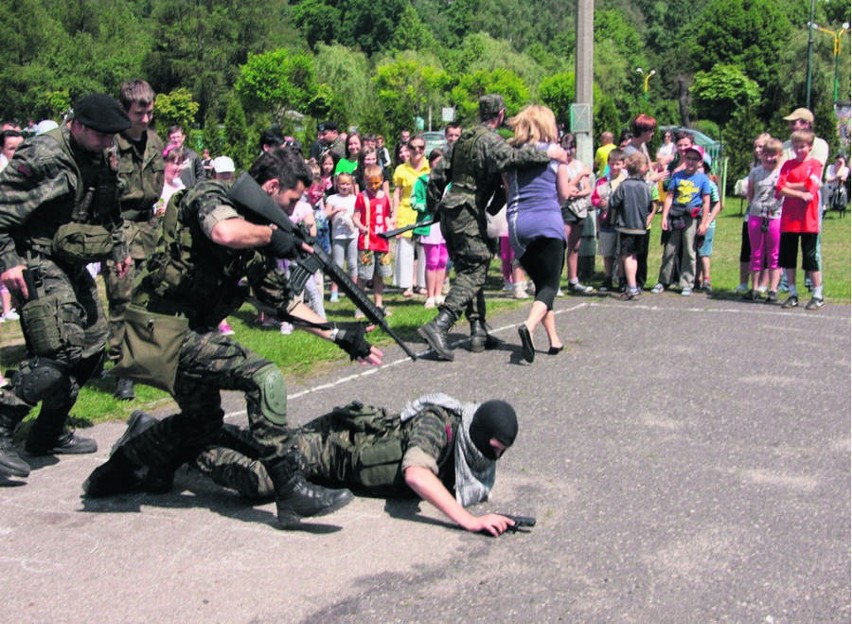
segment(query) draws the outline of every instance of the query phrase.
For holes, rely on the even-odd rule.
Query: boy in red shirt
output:
[[[809,157],[814,141],[814,133],[810,130],[798,130],[791,135],[791,142],[795,158],[786,161],[782,166],[776,188],[776,197],[783,198],[781,218],[781,233],[779,263],[786,271],[790,295],[781,307],[790,308],[798,306],[798,294],[796,286],[796,274],[797,252],[800,239],[803,258],[802,267],[813,283],[813,296],[806,306],[807,310],[816,310],[824,305],[821,275],[817,254],[817,239],[819,232],[819,191],[822,174],[822,166],[818,160]]]
[[[363,288],[368,281],[372,280],[375,304],[381,309],[383,301],[383,280],[392,274],[388,240],[379,235],[390,228],[391,212],[389,197],[381,190],[383,179],[381,168],[376,165],[365,166],[364,176],[367,188],[358,194],[355,203],[353,222],[359,232],[358,241],[358,284]]]

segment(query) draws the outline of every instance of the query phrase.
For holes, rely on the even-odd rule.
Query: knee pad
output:
[[[277,425],[286,426],[287,422],[287,403],[286,388],[283,375],[276,365],[270,363],[256,372],[252,377],[260,392],[259,407],[262,414],[269,421]]]
[[[14,379],[15,390],[19,397],[28,403],[35,404],[49,395],[55,396],[61,393],[67,394],[71,389],[68,367],[60,362],[46,358],[39,358],[33,362],[23,366]]]

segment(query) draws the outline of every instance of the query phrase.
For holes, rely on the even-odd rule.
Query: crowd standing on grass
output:
[[[169,491],[176,468],[192,460],[220,483],[252,496],[273,496],[282,527],[295,527],[301,518],[330,513],[353,499],[348,487],[371,486],[333,449],[362,426],[363,406],[352,404],[344,418],[321,417],[300,433],[288,427],[284,378],[278,366],[238,345],[228,318],[250,295],[259,308],[258,323],[289,333],[295,326],[333,342],[354,359],[379,365],[383,354],[365,339],[365,323],[327,322],[324,277],[319,270],[293,292],[292,262],[312,250],[307,241],[324,250],[351,280],[370,292],[380,313],[390,317],[386,287],[395,288],[404,299],[421,298],[437,315],[417,330],[438,360],[454,360],[449,331],[464,315],[471,326],[467,346],[475,354],[499,344],[488,332],[484,289],[501,219],[503,275],[506,288],[517,298],[535,297],[518,335],[521,360],[535,362],[535,330],[543,327],[551,356],[563,350],[552,309],[565,271],[565,289],[571,296],[610,295],[634,302],[645,288],[652,221],[660,214],[662,263],[652,295],[676,287],[682,296],[711,291],[711,262],[716,219],[724,205],[711,158],[688,130],[667,130],[654,158],[648,153],[658,122],[648,114],[637,115],[615,144],[613,131],[604,131],[591,168],[576,159],[576,137],[560,133],[552,110],[531,104],[509,120],[502,96],[489,94],[479,101],[479,123],[466,129],[452,122],[445,129],[445,145],[427,155],[424,135],[404,130],[390,147],[381,136],[351,128],[342,133],[333,120],[320,122],[306,156],[297,141],[274,126],[260,135],[258,158],[242,176],[228,155],[194,152],[181,126],[169,127],[163,142],[153,128],[154,90],[141,78],[123,83],[117,98],[97,93],[80,99],[61,124],[48,120],[33,126],[30,139],[11,121],[0,130],[0,322],[21,321],[29,353],[7,380],[0,377],[0,477],[26,478],[30,468],[12,438],[21,419],[42,403],[23,446],[29,455],[94,453],[98,447],[66,424],[80,388],[111,360],[117,399],[134,400],[134,381],[167,389],[180,411],[160,421],[136,412],[108,461],[86,480],[85,494],[98,498],[132,490]],[[798,307],[798,252],[811,296],[804,308],[818,311],[824,304],[820,231],[826,208],[845,213],[849,172],[845,155],[838,154],[827,169],[828,145],[813,133],[813,113],[801,107],[785,117],[792,135],[784,142],[765,133],[754,139],[754,164],[743,184],[748,207],[742,230],[740,295],[777,305],[780,291],[788,291],[781,308]],[[373,424],[396,439],[381,485],[419,495],[466,529],[501,534],[512,521],[500,515],[473,516],[463,508],[486,498],[494,479],[494,462],[513,442],[518,429],[513,409],[505,403],[466,404],[442,395],[429,395],[402,411]],[[244,392],[251,430],[224,434],[220,390]],[[579,281],[584,258],[593,264],[595,251],[603,260],[603,278],[597,287]],[[304,238],[260,218],[271,207],[305,230]],[[333,281],[327,293],[332,312],[345,296]],[[99,271],[105,284],[108,315],[104,313],[94,278]],[[515,134],[508,142],[496,132],[506,121]]]

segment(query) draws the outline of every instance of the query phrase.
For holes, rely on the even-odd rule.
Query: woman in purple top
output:
[[[525,360],[532,363],[536,354],[531,335],[539,324],[543,325],[549,341],[548,355],[556,355],[562,350],[563,345],[556,331],[553,302],[559,287],[566,245],[565,231],[560,205],[568,197],[569,185],[567,165],[556,161],[520,170],[512,169],[504,173],[504,181],[506,188],[509,237],[517,258],[535,285],[535,298],[525,323],[518,328]],[[517,148],[532,144],[555,144],[558,138],[555,116],[549,108],[531,104],[508,122],[515,134],[509,143]]]

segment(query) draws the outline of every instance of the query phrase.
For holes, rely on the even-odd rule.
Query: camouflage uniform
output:
[[[435,473],[449,491],[453,491],[455,480],[454,440],[461,418],[459,413],[436,406],[431,406],[402,424],[398,414],[385,414],[379,426],[366,433],[361,432],[359,427],[334,412],[316,418],[298,430],[296,442],[302,457],[302,469],[309,480],[327,485],[343,485],[373,496],[410,496],[414,494],[405,482],[403,470],[411,466],[425,467]],[[227,424],[216,445],[205,449],[196,460],[196,465],[220,485],[233,489],[248,499],[268,499],[273,493],[272,484],[252,445],[249,431]],[[381,455],[389,470],[367,466],[379,461],[376,455]],[[388,444],[396,450],[374,450]]]
[[[103,272],[108,303],[110,331],[107,356],[114,361],[120,357],[121,345],[124,335],[124,314],[130,299],[135,273],[143,267],[144,263],[155,251],[159,237],[161,217],[154,214],[153,208],[162,194],[164,179],[163,143],[153,130],[149,129],[143,135],[145,141],[135,142],[120,133],[115,140],[118,164],[118,173],[120,188],[120,208],[124,223],[125,232],[134,266],[122,280],[118,278],[114,263],[108,263]]]
[[[429,326],[442,325],[443,335],[464,312],[471,323],[471,350],[478,351],[484,349],[487,336],[485,325],[486,308],[483,290],[490,261],[494,251],[488,237],[486,211],[495,214],[506,202],[500,171],[510,167],[521,168],[529,165],[548,162],[546,152],[530,148],[515,150],[485,122],[465,131],[446,156],[431,173],[428,188],[428,205],[437,207],[442,231],[456,275],[446,299],[439,307],[439,318],[419,330],[443,359],[452,359],[452,354],[444,348],[436,349],[429,335]],[[480,99],[480,113],[492,114],[503,109],[503,101],[499,96],[491,95]],[[451,183],[448,193],[443,197],[444,190]]]
[[[133,463],[169,473],[197,454],[209,436],[217,431],[222,424],[221,390],[242,390],[246,396],[249,420],[263,461],[282,456],[288,449],[289,432],[286,426],[286,393],[283,376],[277,366],[237,344],[232,338],[218,333],[216,324],[242,304],[247,293],[237,282],[246,277],[257,297],[275,308],[286,305],[289,295],[284,274],[277,266],[276,260],[257,249],[233,249],[214,244],[209,235],[219,221],[241,217],[227,195],[228,185],[223,181],[207,180],[188,190],[179,203],[176,218],[191,238],[191,247],[170,250],[165,240],[147,266],[133,295],[133,303],[153,312],[186,317],[190,324],[181,346],[174,397],[181,410],[127,443],[123,449]],[[167,276],[173,268],[180,276],[180,284],[170,283]],[[165,220],[171,219],[169,206]]]
[[[27,439],[27,451],[39,454],[46,452],[63,437],[66,420],[80,388],[99,367],[107,334],[107,324],[94,281],[83,263],[56,256],[53,246],[54,237],[59,228],[72,222],[103,226],[102,232],[118,257],[126,257],[126,247],[115,202],[115,177],[104,154],[87,152],[75,144],[67,128],[61,127],[30,140],[19,149],[0,177],[0,274],[21,264],[40,270],[43,285],[22,308],[22,325],[30,357],[12,377],[12,390],[0,390],[0,437],[4,437],[41,399],[42,407]],[[26,312],[52,298],[58,311],[51,315],[32,316]],[[53,323],[61,339],[52,346],[43,340],[43,325]],[[94,188],[105,197],[93,200],[84,220],[76,208],[85,204]],[[95,214],[95,208],[112,205],[113,214]]]

